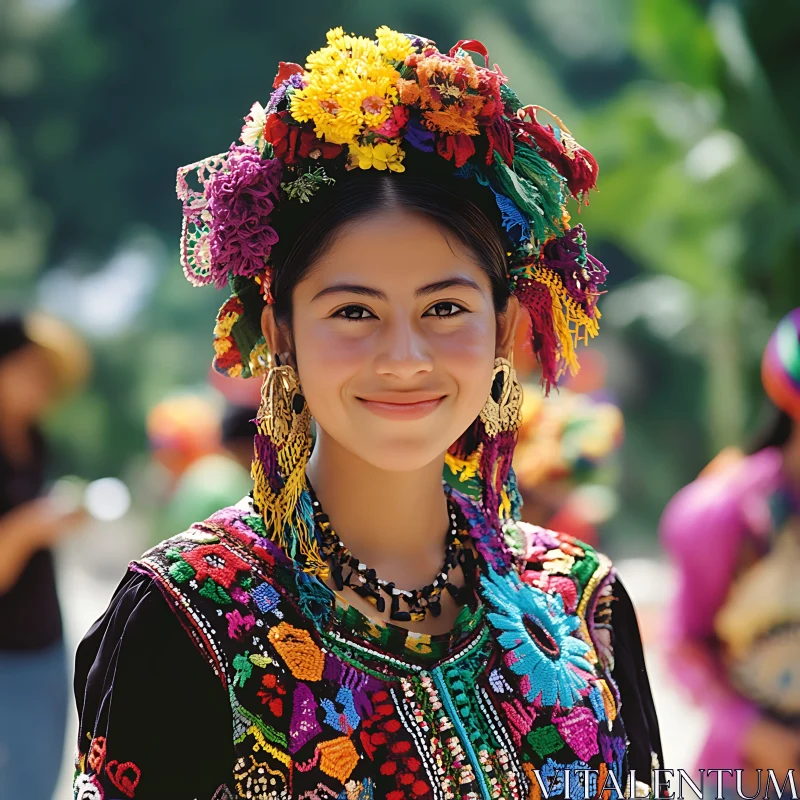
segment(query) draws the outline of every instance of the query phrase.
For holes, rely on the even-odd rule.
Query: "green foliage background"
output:
[[[800,302],[800,106],[797,101],[800,72],[800,4],[787,0],[772,3],[676,0],[414,0],[401,3],[307,0],[302,4],[224,0],[110,2],[102,0],[6,0],[0,7],[0,286],[4,307],[46,306],[83,326],[97,361],[93,381],[51,424],[60,467],[89,478],[124,472],[147,451],[143,421],[148,407],[175,387],[203,383],[210,359],[212,316],[224,298],[210,289],[194,290],[183,279],[176,255],[180,212],[173,190],[176,167],[228,148],[253,100],[266,101],[279,59],[301,61],[334,24],[369,36],[380,23],[435,39],[443,50],[463,37],[481,39],[523,100],[554,109],[601,164],[599,191],[582,214],[594,252],[612,269],[599,347],[609,359],[608,385],[627,415],[620,510],[606,534],[629,547],[652,544],[657,517],[669,497],[723,445],[744,442],[764,412],[757,365],[765,340],[778,317]]]

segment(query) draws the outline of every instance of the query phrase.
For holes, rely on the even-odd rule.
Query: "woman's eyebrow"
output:
[[[387,295],[380,290],[359,284],[337,283],[323,289],[314,295],[312,302],[329,295],[345,293],[371,297],[380,300],[387,300]],[[415,295],[419,297],[426,296],[455,287],[467,288],[480,291],[480,286],[470,278],[464,277],[454,277],[422,286],[416,290]]]
[[[417,297],[430,295],[448,289],[456,287],[469,288],[477,291],[481,291],[481,287],[476,282],[469,278],[465,277],[455,277],[425,285],[417,289],[415,293]]]
[[[312,297],[312,302],[322,297],[333,294],[342,293],[354,294],[371,297],[382,300],[386,300],[386,295],[382,291],[362,285],[354,284],[343,284],[334,284],[320,291]]]

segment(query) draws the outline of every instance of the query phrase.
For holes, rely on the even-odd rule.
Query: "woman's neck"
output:
[[[390,472],[378,469],[346,450],[321,431],[307,467],[307,474],[315,492],[334,529],[347,548],[364,563],[373,568],[383,580],[394,581],[400,588],[417,588],[428,583],[441,566],[449,524],[447,501],[442,486],[443,460],[437,460],[417,470],[404,472]]]

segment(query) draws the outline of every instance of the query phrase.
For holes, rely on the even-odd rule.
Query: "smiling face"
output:
[[[303,391],[321,436],[331,437],[337,444],[377,468],[392,471],[414,470],[440,458],[477,417],[490,391],[495,356],[505,349],[517,317],[515,301],[504,315],[495,312],[490,281],[474,256],[423,215],[388,209],[350,223],[340,231],[293,292],[291,344]]]

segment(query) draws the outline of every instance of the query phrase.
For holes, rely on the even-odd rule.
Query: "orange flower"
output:
[[[480,132],[476,120],[484,102],[483,98],[477,95],[467,95],[458,103],[437,111],[425,111],[422,116],[430,123],[427,127],[449,134],[465,133],[471,136],[477,136]]]
[[[400,79],[397,84],[400,102],[405,105],[413,105],[420,99],[420,89],[418,84],[414,81],[404,79]]]

